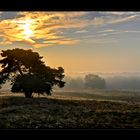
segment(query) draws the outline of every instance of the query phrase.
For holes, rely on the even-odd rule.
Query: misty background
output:
[[[139,72],[131,73],[127,72],[119,73],[100,73],[97,72],[93,73],[78,73],[66,74],[65,78],[64,79],[66,83],[64,87],[62,88],[61,91],[72,90],[96,89],[116,90],[122,90],[135,91],[139,91],[140,89],[140,74]],[[88,87],[86,87],[87,82],[85,78],[88,75],[92,75],[97,76],[102,79],[104,80],[105,84],[102,88],[94,86],[95,84],[98,85],[97,81],[87,81],[90,83],[87,83],[92,85]],[[10,91],[11,86],[8,82],[4,85],[2,85],[2,89],[1,87],[0,91],[5,91],[3,90]],[[61,89],[59,89],[55,87],[54,89],[56,90],[60,90]]]
[[[120,90],[139,91],[140,89],[140,73],[138,72],[132,73],[126,72],[122,72],[124,73],[89,73],[92,74],[97,75],[101,78],[105,80],[105,87],[100,89],[115,90]],[[64,88],[62,89],[69,90],[74,90],[83,89],[87,88],[85,86],[86,82],[85,77],[90,74],[74,74],[71,76],[66,76],[65,78],[66,84]],[[93,85],[96,84],[91,81]],[[92,89],[91,87],[90,89]],[[94,87],[93,88],[94,90]]]

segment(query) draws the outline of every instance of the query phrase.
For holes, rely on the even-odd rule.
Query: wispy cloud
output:
[[[96,32],[97,34],[97,36],[106,36],[114,34],[118,34],[127,33],[140,33],[140,30],[120,30],[110,29],[106,29],[108,30],[103,30]]]
[[[86,13],[82,12],[19,12],[17,18],[15,19],[0,20],[0,30],[1,28],[0,34],[3,42],[0,44],[8,44],[19,41],[23,41],[27,42],[32,45],[36,47],[43,46],[41,47],[47,46],[68,44],[72,44],[78,42],[77,40],[63,36],[60,30],[61,29],[80,28],[85,26],[85,22],[83,21],[79,22],[79,20],[75,18],[78,17],[82,16]],[[25,22],[28,20],[31,20],[30,25],[25,25],[27,24],[29,24]],[[43,39],[46,41],[40,42],[35,41],[40,39],[40,40]],[[27,37],[29,32],[33,31],[31,32],[34,32],[29,36],[31,37]],[[25,30],[25,28],[30,28],[26,31]],[[26,32],[28,33],[27,34],[23,34],[23,32]],[[22,27],[24,26],[31,26],[29,27]]]
[[[120,16],[129,15],[136,14],[140,14],[139,12],[135,12],[131,11],[132,12],[129,11],[125,12],[127,11],[121,12],[123,11],[108,11],[104,12],[99,12],[105,15],[111,15]]]
[[[0,18],[2,13],[3,12],[0,12]]]
[[[86,33],[90,31],[85,30],[79,30],[74,33]]]
[[[105,33],[110,32],[108,33],[113,32],[117,30],[112,29],[108,29],[106,30],[99,31],[96,33]]]
[[[98,27],[104,25],[111,24],[115,24],[132,21],[133,20],[139,15],[139,13],[131,12],[101,12],[101,16],[96,16],[96,15],[92,18],[86,18],[86,15],[90,13],[91,17],[94,12],[18,12],[16,18],[10,19],[1,19],[0,22],[0,36],[1,40],[0,44],[4,45],[5,44],[11,44],[17,42],[25,42],[36,48],[51,46],[58,45],[71,45],[79,42],[80,40],[80,36],[79,38],[69,37],[68,36],[64,34],[65,30],[70,29],[75,29],[75,33],[80,34],[84,33],[88,33],[88,31],[84,28],[89,26]],[[112,29],[108,29],[110,30],[102,31],[97,32],[105,35],[109,33],[115,33],[119,32]]]
[[[128,33],[126,32],[131,33],[140,33],[140,30],[123,30],[123,32],[125,32]]]
[[[140,16],[140,12],[99,12],[103,15],[98,18],[101,18],[103,20],[103,24],[116,24],[126,22],[132,21],[139,17]]]
[[[129,21],[133,20],[136,16],[137,15],[133,15],[129,16],[122,18],[123,17],[119,18],[121,17],[114,19],[113,17],[112,20],[108,21],[108,23],[113,24],[123,22]]]

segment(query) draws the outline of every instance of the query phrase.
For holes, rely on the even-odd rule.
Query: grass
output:
[[[60,93],[54,93],[54,96],[50,97],[44,97],[29,99],[27,99],[22,96],[17,95],[13,96],[0,96],[0,129],[18,128],[16,129],[25,128],[37,129],[44,128],[42,129],[49,128],[104,128],[110,128],[108,129],[117,128],[140,128],[140,105],[132,103],[123,103],[107,101],[101,101],[93,100],[90,96],[89,101],[87,98],[81,97],[81,101],[76,95],[77,98],[70,98],[68,95],[65,99],[63,93],[60,96]]]

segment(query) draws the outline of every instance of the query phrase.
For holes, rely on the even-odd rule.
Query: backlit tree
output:
[[[45,94],[51,95],[53,86],[56,85],[61,88],[64,87],[65,83],[66,82],[62,81],[64,77],[64,70],[62,67],[58,67],[57,69],[46,66],[44,62],[40,59],[44,58],[40,56],[37,52],[33,52],[31,49],[27,50],[16,48],[16,49],[9,50],[11,49],[6,50],[2,50],[2,51],[1,55],[3,59],[0,60],[1,68],[2,68],[0,72],[0,85],[5,84],[7,80],[10,81],[12,86],[11,91],[14,92],[23,92],[25,95],[25,97],[30,98],[32,97],[32,93],[37,93],[42,94],[47,93]]]

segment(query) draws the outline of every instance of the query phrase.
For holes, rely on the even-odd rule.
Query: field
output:
[[[120,91],[111,91],[100,90],[96,91],[60,91],[54,92],[53,96],[35,96],[31,99],[24,98],[23,94],[3,93],[2,91],[0,94],[0,129],[11,128],[24,128],[24,129],[28,128],[37,129],[42,128],[40,129],[51,128],[100,128],[98,129],[105,128],[110,128],[108,129],[117,128],[140,128],[140,92]]]

